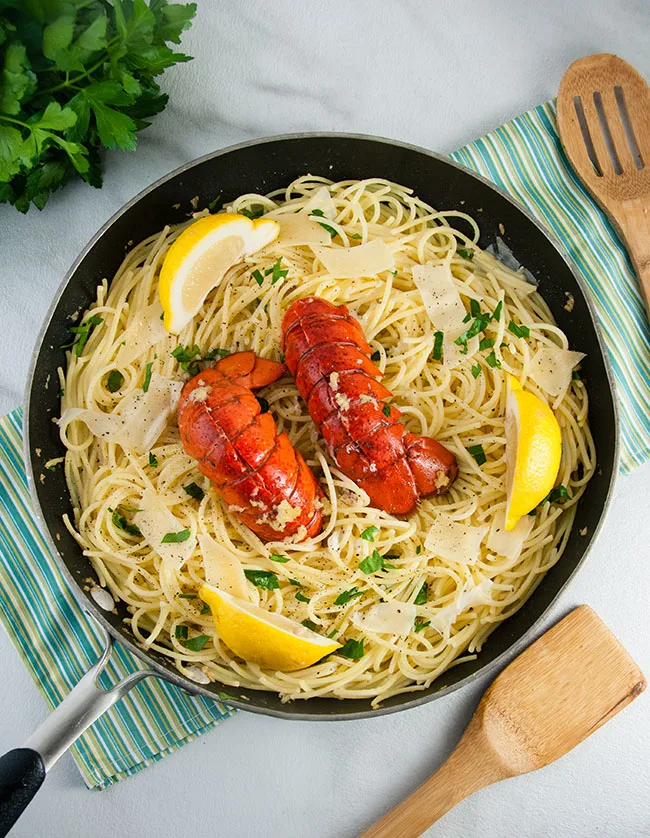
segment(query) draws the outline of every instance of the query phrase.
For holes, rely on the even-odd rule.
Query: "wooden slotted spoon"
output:
[[[416,838],[457,803],[479,789],[500,780],[543,767],[567,753],[636,698],[645,688],[646,682],[636,663],[593,610],[583,605],[574,610],[521,654],[501,673],[487,690],[457,747],[442,767],[409,797],[362,834],[361,838]]]
[[[650,89],[644,79],[628,64],[613,54],[597,54],[580,59],[570,65],[562,80],[557,100],[557,115],[560,138],[570,162],[585,185],[607,214],[627,247],[636,271],[647,311],[650,319]]]

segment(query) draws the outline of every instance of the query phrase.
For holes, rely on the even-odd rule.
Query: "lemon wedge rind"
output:
[[[250,663],[255,663],[264,669],[291,672],[308,667],[340,647],[339,642],[323,637],[308,629],[298,622],[275,612],[270,612],[249,602],[234,597],[205,583],[199,590],[200,598],[210,606],[218,636],[235,655]]]

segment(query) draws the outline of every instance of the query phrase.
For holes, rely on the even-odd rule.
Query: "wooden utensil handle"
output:
[[[638,278],[644,302],[650,320],[650,201],[646,198],[639,198],[626,201],[619,205],[614,220],[621,232],[630,254]]]
[[[512,774],[499,761],[474,718],[456,748],[442,766],[414,792],[363,833],[359,838],[416,838],[463,799],[479,789]]]

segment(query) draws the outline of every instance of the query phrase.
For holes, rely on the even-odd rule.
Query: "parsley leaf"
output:
[[[371,354],[371,359],[374,363],[379,361],[381,356],[379,350],[377,350]]]
[[[278,281],[285,278],[288,274],[288,269],[281,269],[281,265],[282,257],[280,257],[274,264],[273,266],[265,271],[265,276],[271,275],[271,285],[274,285]]]
[[[455,340],[456,345],[466,345],[471,338],[477,335],[485,329],[491,318],[490,313],[482,313],[475,317],[470,327]]]
[[[489,366],[493,368],[498,367],[496,368],[501,368],[501,362],[496,356],[493,349],[492,352],[487,355],[485,359]]]
[[[496,307],[495,307],[494,311],[492,315],[492,320],[496,321],[500,319],[502,311],[503,305],[503,300],[500,300]]]
[[[184,644],[187,649],[191,651],[197,652],[201,651],[210,639],[209,635],[200,635],[185,641]]]
[[[171,353],[184,371],[193,376],[199,373],[203,362],[212,361],[217,355],[224,357],[230,354],[228,350],[218,349],[209,350],[204,356],[201,356],[201,350],[199,346],[195,344],[191,346],[178,345]]]
[[[350,639],[339,649],[334,653],[349,659],[357,660],[363,657],[364,653],[364,640],[356,640]]]
[[[309,619],[306,619],[302,621],[301,620],[301,624],[310,630],[316,632],[318,628],[317,624],[313,622],[313,621]]]
[[[428,597],[428,585],[425,581],[419,591],[414,601],[414,605],[422,605],[426,604]]]
[[[481,314],[479,301],[471,297],[470,302],[470,313],[473,318],[479,317]]]
[[[222,207],[223,203],[223,196],[220,192],[213,200],[208,203],[207,207],[211,213],[218,211]]]
[[[551,490],[546,499],[550,503],[556,502],[561,499],[570,500],[571,496],[568,491],[564,485],[559,485]]]
[[[145,369],[145,377],[144,382],[142,388],[143,392],[147,393],[150,385],[152,370],[153,362],[147,362]]]
[[[188,625],[177,625],[175,629],[175,638],[179,640],[187,640],[188,636]]]
[[[338,595],[334,602],[335,605],[345,605],[349,601],[354,598],[362,596],[364,592],[357,589],[356,585],[355,587],[345,591]]]
[[[72,342],[64,345],[60,348],[74,348],[75,353],[78,357],[82,355],[85,346],[95,326],[100,325],[104,318],[94,315],[77,327],[72,327],[68,330],[77,336]]]
[[[522,338],[520,337],[527,338],[530,336],[530,331],[528,327],[524,325],[517,325],[512,319],[508,326],[508,330],[517,337]]]
[[[458,255],[462,258],[466,259],[471,260],[473,256],[473,251],[465,248],[458,248],[457,251]]]
[[[142,534],[139,528],[135,525],[129,523],[118,507],[116,510],[108,510],[112,512],[112,524],[116,527],[131,535],[141,536]]]
[[[295,594],[296,600],[301,601],[299,602],[309,603],[310,599],[306,596],[300,591],[297,591]]]
[[[246,578],[256,586],[262,589],[273,590],[279,588],[279,581],[277,576],[274,572],[257,569],[245,569],[244,572]]]
[[[270,560],[279,563],[286,563],[290,561],[291,560],[287,557],[279,554],[271,554],[269,557]]]
[[[260,218],[264,213],[264,207],[260,205],[254,205],[254,208],[244,208],[239,210],[240,214],[245,216],[250,219],[253,220]]]
[[[390,406],[388,404],[384,404],[383,409],[382,407],[382,412],[385,417],[390,418],[391,412]]]
[[[332,238],[333,239],[338,236],[338,231],[326,223],[318,221],[318,224],[329,233]],[[325,217],[324,212],[320,209],[315,209],[311,211],[310,216],[316,216],[321,218]],[[361,236],[357,235],[355,236],[361,239]]]
[[[375,549],[372,554],[364,559],[359,565],[359,569],[366,574],[371,574],[390,566],[385,564],[384,557]]]
[[[468,447],[467,451],[472,455],[479,466],[483,465],[487,460],[482,444],[472,446]]]
[[[158,460],[155,455],[151,452],[149,452],[148,461],[149,466],[154,467],[154,468],[158,467]]]
[[[443,348],[444,334],[442,331],[436,331],[434,337],[434,344],[432,356],[433,360],[438,361],[442,359]]]
[[[481,372],[481,366],[479,362],[471,367],[471,372],[473,377],[476,379]]]
[[[495,345],[495,338],[482,338],[479,344],[479,350],[483,351],[484,350],[491,348]]]
[[[203,500],[205,493],[203,489],[194,482],[191,483],[183,487],[184,491],[192,498],[199,501]]]
[[[422,630],[426,627],[430,625],[431,621],[429,620],[425,620],[423,617],[419,616],[415,618],[414,629],[416,633]]]
[[[379,532],[379,528],[373,525],[367,528],[362,532],[360,537],[365,540],[372,542],[374,542],[374,536]]]
[[[124,377],[119,370],[114,369],[109,372],[107,379],[107,389],[112,393],[117,392],[122,386],[124,382]]]
[[[179,543],[187,541],[189,538],[191,533],[190,529],[186,529],[176,532],[169,532],[164,535],[161,541],[162,544],[173,543]]]
[[[252,276],[260,288],[263,284],[264,280],[264,278],[262,274],[259,270],[260,269],[257,269],[252,272]]]

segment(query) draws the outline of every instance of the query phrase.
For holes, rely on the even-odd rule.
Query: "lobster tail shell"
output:
[[[215,366],[196,375],[185,384],[179,401],[178,418],[181,440],[187,453],[199,461],[199,470],[213,482],[217,491],[239,519],[264,540],[278,540],[299,534],[306,538],[317,534],[322,527],[321,492],[313,473],[285,434],[278,434],[274,419],[269,413],[263,413],[251,389],[269,385],[287,371],[283,364],[259,358],[251,352],[242,352],[223,358]]]
[[[455,480],[458,470],[455,456],[435,440],[407,432],[400,420],[402,413],[396,408],[382,403],[393,394],[375,379],[383,375],[368,356],[371,352],[360,325],[345,306],[336,306],[321,298],[309,297],[296,301],[286,312],[282,325],[283,345],[286,363],[313,419],[319,427],[327,445],[329,454],[343,472],[368,494],[372,505],[394,514],[405,514],[413,510],[420,497],[445,491]]]

